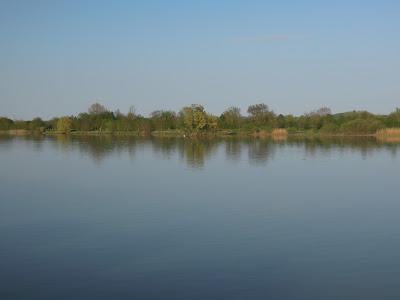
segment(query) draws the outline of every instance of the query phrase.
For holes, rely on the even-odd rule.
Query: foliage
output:
[[[240,108],[232,106],[223,112],[219,119],[219,123],[221,128],[225,128],[234,129],[240,128],[242,123],[242,117],[240,112]]]
[[[386,124],[389,127],[400,127],[400,108],[396,108],[396,110],[389,115],[387,119]]]
[[[27,130],[34,131],[57,130],[64,132],[68,132],[72,130],[79,131],[133,132],[143,135],[147,135],[154,131],[178,130],[196,134],[217,130],[256,132],[265,132],[269,134],[275,129],[285,129],[288,133],[309,132],[319,132],[325,134],[372,134],[382,128],[400,128],[400,107],[388,115],[377,115],[364,111],[354,111],[335,114],[326,106],[299,116],[280,114],[276,115],[265,103],[250,105],[247,110],[248,115],[242,115],[239,107],[229,107],[218,117],[206,112],[202,105],[194,104],[182,108],[178,114],[173,111],[159,110],[152,112],[149,117],[144,117],[138,114],[132,105],[126,114],[119,111],[112,112],[99,103],[95,103],[85,112],[76,116],[57,118],[45,121],[40,118],[36,118],[27,121],[21,120],[12,120],[4,117],[0,117],[0,130]]]
[[[88,110],[88,113],[92,115],[101,114],[107,111],[105,107],[102,105],[98,103],[95,103],[91,105]]]
[[[379,129],[385,128],[384,127],[383,123],[378,120],[360,119],[356,119],[347,122],[342,125],[341,129],[343,133],[360,134],[372,134],[374,133]]]
[[[0,130],[9,130],[13,128],[14,121],[10,119],[4,117],[0,117]]]
[[[191,106],[183,108],[180,114],[183,119],[183,123],[186,129],[193,130],[201,130],[206,129],[207,125],[207,116],[203,106],[196,104],[192,104]]]
[[[334,123],[330,122],[326,122],[321,128],[320,131],[323,133],[328,133],[335,134],[339,132],[339,126]]]
[[[151,113],[151,117],[152,127],[156,130],[162,130],[175,129],[176,127],[177,120],[177,116],[175,112],[171,111],[166,111],[158,110],[160,111],[155,111]]]
[[[57,130],[61,132],[67,133],[71,131],[72,125],[72,120],[68,117],[61,117],[57,122]]]
[[[43,131],[45,127],[45,123],[41,118],[37,117],[36,116],[29,124],[29,129],[32,130],[37,131],[35,130]]]
[[[258,103],[260,104],[250,105],[247,110],[247,111],[250,116],[250,120],[256,125],[261,126],[259,125],[264,125],[270,121],[271,121],[274,116],[273,112],[269,110],[268,106],[267,105],[263,103]]]

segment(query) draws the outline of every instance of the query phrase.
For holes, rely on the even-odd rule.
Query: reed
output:
[[[12,129],[7,132],[11,135],[21,136],[30,134],[29,133],[29,131],[24,129]]]
[[[271,133],[271,136],[274,141],[285,141],[287,139],[288,135],[288,131],[286,129],[278,128],[277,129],[273,129]]]
[[[381,129],[376,132],[376,136],[379,137],[400,137],[400,128],[387,128],[385,129]]]
[[[273,129],[271,134],[273,138],[274,137],[287,137],[288,135],[288,131],[286,129],[282,128],[276,128],[278,129]]]
[[[400,143],[400,128],[385,128],[387,129],[382,129],[377,131],[375,135],[376,135],[377,140],[381,142],[394,143]]]
[[[258,131],[257,131],[253,133],[252,134],[253,137],[265,138],[270,136],[270,133],[266,130],[260,130]]]

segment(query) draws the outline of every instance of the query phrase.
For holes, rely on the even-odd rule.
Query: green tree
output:
[[[57,122],[57,130],[61,132],[66,133],[70,132],[72,128],[72,120],[68,117],[61,117]]]
[[[384,128],[384,124],[380,121],[379,120],[367,119],[362,119],[361,118],[357,119],[351,120],[342,124],[341,128],[342,132],[346,133],[355,134],[371,134],[375,133],[378,129],[380,129]]]
[[[33,130],[39,130],[43,131],[45,126],[45,123],[41,118],[37,117],[38,118],[34,118],[30,123],[29,127],[31,127],[28,129]]]
[[[0,130],[7,130],[12,129],[14,123],[13,120],[3,117],[0,117]]]
[[[240,112],[240,108],[231,106],[228,109],[224,111],[220,118],[222,122],[224,127],[233,129],[240,128],[241,126],[242,121],[242,117]]]
[[[250,105],[247,110],[247,111],[250,117],[250,119],[256,126],[264,125],[270,121],[271,121],[274,115],[272,111],[270,111],[267,105],[263,103],[258,103],[260,104]]]
[[[207,115],[205,111],[203,106],[195,104],[193,104],[189,107],[184,107],[181,111],[181,117],[182,117],[185,128],[191,130],[201,130],[206,129],[207,125],[208,125],[207,120]]]
[[[389,115],[386,122],[389,127],[400,127],[400,108],[396,108],[396,110]]]
[[[151,113],[151,119],[153,127],[158,130],[163,130],[172,129],[176,128],[176,123],[177,117],[174,111],[165,111],[159,110]]]

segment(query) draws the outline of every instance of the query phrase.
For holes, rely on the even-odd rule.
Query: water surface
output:
[[[400,299],[400,212],[399,189],[400,168],[399,145],[378,142],[371,138],[273,141],[268,139],[212,139],[208,140],[93,137],[71,138],[61,136],[42,138],[0,138],[0,299]]]

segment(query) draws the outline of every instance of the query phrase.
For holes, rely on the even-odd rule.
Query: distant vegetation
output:
[[[329,108],[325,107],[299,116],[278,114],[274,113],[266,104],[262,103],[248,106],[246,115],[242,114],[238,107],[230,107],[218,116],[207,113],[202,105],[195,104],[184,107],[178,112],[162,110],[153,111],[147,118],[138,114],[133,107],[126,113],[118,111],[112,112],[99,103],[94,103],[87,111],[76,116],[65,116],[48,120],[37,118],[28,121],[14,120],[4,117],[0,117],[0,131],[23,131],[47,133],[69,133],[73,132],[112,133],[131,133],[143,135],[169,133],[193,134],[222,133],[228,134],[249,133],[259,136],[270,134],[281,136],[297,133],[332,135],[365,135],[378,133],[387,135],[395,132],[397,136],[400,126],[400,107],[388,115],[378,115],[363,111],[356,111],[333,114]],[[392,130],[382,131],[390,128]]]

